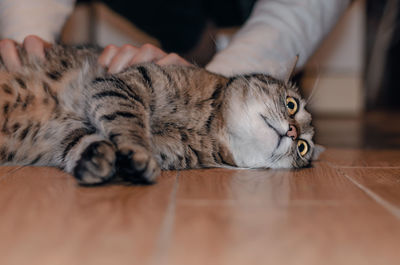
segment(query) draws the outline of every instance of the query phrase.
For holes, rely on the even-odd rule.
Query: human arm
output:
[[[27,52],[32,55],[40,58],[44,58],[44,48],[50,45],[57,37],[65,20],[72,10],[75,0],[0,0],[0,40],[0,56],[3,60],[7,68],[11,71],[17,70],[21,66],[17,53],[15,41],[22,43]],[[111,45],[104,50],[99,59],[100,64],[108,68],[110,72],[115,73],[132,64],[149,61],[153,61],[161,65],[166,64],[179,64],[188,65],[189,63],[175,53],[167,54],[160,49],[152,45],[147,44],[140,47],[135,47],[131,45],[125,45],[122,47],[118,47]]]
[[[350,2],[350,0],[258,0],[250,17],[243,27],[234,35],[231,42],[225,49],[218,53],[206,67],[210,71],[230,76],[235,74],[239,74],[255,72],[261,72],[268,73],[277,78],[283,79],[288,73],[293,63],[294,58],[299,54],[299,59],[297,67],[302,67],[324,37],[328,34]]]

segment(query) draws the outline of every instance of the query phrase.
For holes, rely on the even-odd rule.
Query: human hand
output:
[[[21,61],[18,54],[17,47],[19,44],[12,40],[8,39],[0,40],[0,55],[8,71],[17,71],[22,66]],[[34,35],[28,35],[24,40],[22,46],[30,56],[38,58],[40,60],[45,60],[45,48],[51,47],[51,44],[45,41],[39,37]]]
[[[191,64],[181,57],[175,53],[171,53],[167,54],[156,46],[149,44],[143,44],[140,48],[130,45],[123,45],[122,47],[118,47],[114,45],[108,45],[103,51],[98,60],[99,64],[103,66],[108,68],[108,72],[112,74],[117,73],[121,71],[127,67],[136,64],[146,62],[154,62],[159,65],[177,65],[190,66]]]

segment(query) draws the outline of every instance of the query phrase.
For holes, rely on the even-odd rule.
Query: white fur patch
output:
[[[292,96],[296,97],[300,102],[299,110],[295,117],[295,121],[291,120],[287,113],[281,113],[286,110],[286,106],[281,106],[279,100],[285,90],[279,87],[275,84],[269,85],[269,93],[264,93],[259,89],[252,87],[247,91],[243,91],[237,86],[238,90],[232,92],[227,109],[225,114],[227,125],[228,140],[231,152],[237,166],[249,168],[292,168],[299,165],[295,160],[300,159],[302,164],[307,164],[307,158],[301,158],[297,150],[297,141],[286,136],[290,123],[298,122],[299,130],[303,127],[307,127],[307,132],[298,132],[298,138],[305,140],[309,143],[310,147],[315,147],[312,142],[313,130],[309,129],[311,120],[311,116],[304,108],[304,101],[300,99],[299,95],[292,90],[286,91]],[[272,98],[267,94],[273,94]]]

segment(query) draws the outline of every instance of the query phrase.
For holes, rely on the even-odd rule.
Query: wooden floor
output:
[[[283,170],[226,170],[218,169],[163,172],[157,184],[152,186],[133,186],[113,185],[104,187],[86,188],[77,186],[72,177],[53,168],[15,167],[0,167],[0,265],[38,264],[43,265],[70,264],[151,264],[198,265],[230,264],[319,264],[400,264],[400,147],[400,120],[394,121],[380,114],[374,118],[350,120],[323,120],[315,122],[322,131],[317,138],[329,148],[312,168],[293,171]],[[366,136],[364,130],[366,122],[371,130],[372,136]],[[347,125],[353,122],[361,127]],[[357,137],[357,133],[363,135],[361,140]],[[390,134],[393,142],[387,142]]]

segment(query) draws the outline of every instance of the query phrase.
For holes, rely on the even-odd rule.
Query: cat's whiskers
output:
[[[306,100],[306,104],[308,104],[313,101],[311,100],[313,99],[317,88],[320,80],[320,67],[318,66],[316,67],[317,71],[316,79],[314,81],[313,87],[309,96]]]
[[[247,87],[250,87],[250,80],[243,75],[241,75],[240,78],[245,82]]]
[[[304,166],[306,159],[311,156],[311,152],[305,157],[300,157],[296,142],[288,137],[289,124],[296,120],[303,140],[311,141],[313,133],[308,112],[302,107],[298,108],[299,116],[289,115],[287,97],[294,97],[300,107],[305,103],[294,84],[284,82],[265,74],[258,73],[241,75],[228,78],[194,67],[168,66],[162,67],[152,63],[133,66],[117,74],[109,75],[97,65],[97,51],[88,48],[55,46],[48,50],[48,65],[39,65],[35,68],[26,68],[24,72],[1,81],[2,124],[5,140],[1,146],[0,163],[5,164],[53,165],[73,174],[81,184],[99,184],[113,179],[116,172],[128,180],[136,183],[138,178],[148,183],[152,183],[161,169],[173,169],[238,166],[252,168],[287,168]],[[147,166],[140,177],[130,172],[138,172],[136,166]],[[13,90],[14,86],[25,93],[35,94],[34,99]],[[310,141],[309,151],[315,146]],[[41,93],[34,93],[39,88]],[[15,146],[14,142],[24,147]]]

